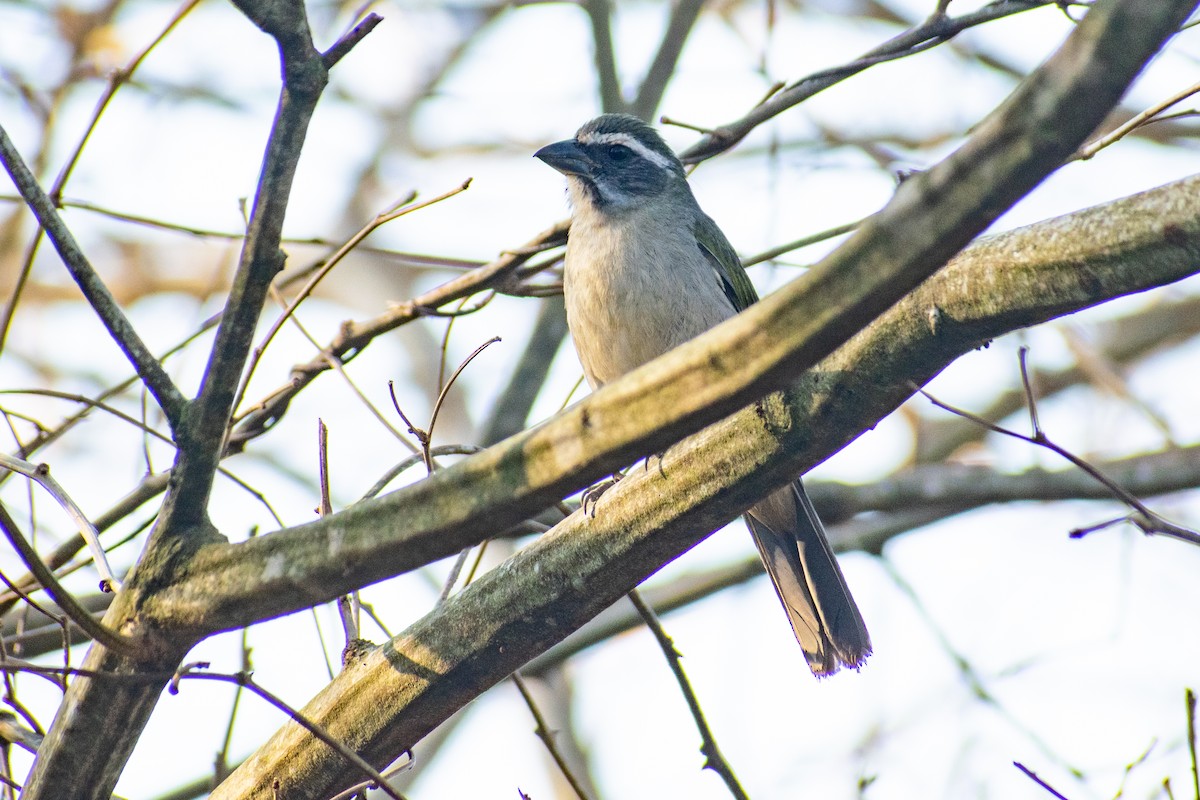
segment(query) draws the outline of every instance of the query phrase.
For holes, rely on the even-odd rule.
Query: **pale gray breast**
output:
[[[587,379],[595,389],[707,330],[735,313],[712,268],[685,227],[672,220],[669,225],[645,215],[635,215],[615,223],[577,210],[567,252],[564,281],[569,326]]]

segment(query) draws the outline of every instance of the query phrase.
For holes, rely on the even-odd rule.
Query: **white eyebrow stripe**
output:
[[[617,132],[609,133],[602,133],[588,132],[581,137],[581,143],[610,144],[623,145],[647,160],[663,169],[670,171],[674,171],[674,164],[672,159],[647,147],[629,134]]]

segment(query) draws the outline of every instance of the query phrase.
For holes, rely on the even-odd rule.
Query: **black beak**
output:
[[[592,175],[594,167],[593,163],[574,140],[564,140],[546,146],[538,150],[533,156],[565,175],[575,175],[587,177]]]

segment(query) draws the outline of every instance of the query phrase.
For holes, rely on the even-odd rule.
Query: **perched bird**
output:
[[[715,223],[699,207],[688,184],[682,163],[652,127],[629,115],[605,114],[581,126],[574,138],[545,146],[534,155],[566,176],[572,213],[565,263],[564,287],[569,327],[588,382],[594,390],[696,336],[754,303],[758,297],[732,246]],[[755,505],[746,515],[749,528],[810,667],[817,677],[832,674],[842,666],[858,668],[871,652],[870,638],[810,501],[798,479]]]

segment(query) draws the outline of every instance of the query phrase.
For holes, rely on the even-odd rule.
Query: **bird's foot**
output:
[[[659,453],[647,455],[644,460],[643,464],[645,472],[649,472],[651,468],[651,464],[652,460],[657,461],[657,467],[660,477],[665,477],[665,471],[663,468],[663,463],[667,450],[664,450]]]
[[[584,490],[581,496],[581,508],[590,519],[595,517],[598,501],[603,494],[618,483],[625,476],[620,472],[616,472],[611,476],[596,483]]]

